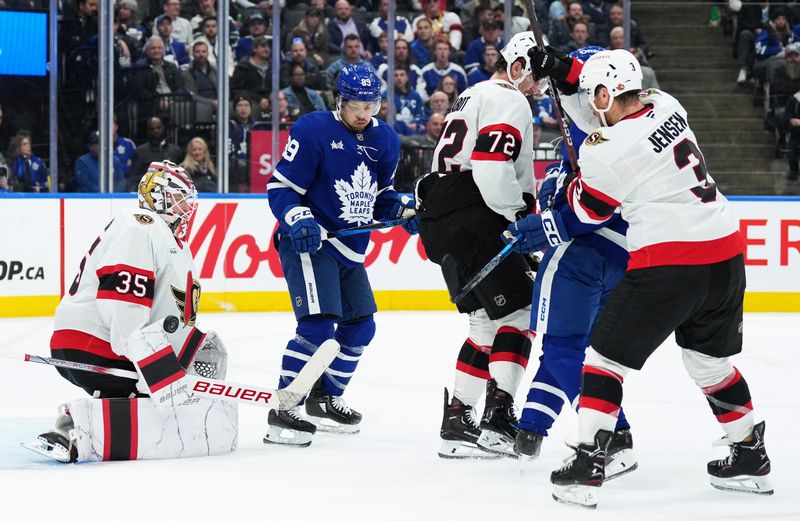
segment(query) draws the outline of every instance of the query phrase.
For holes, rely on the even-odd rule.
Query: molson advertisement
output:
[[[61,296],[77,273],[79,263],[92,243],[116,212],[137,204],[133,196],[66,196],[55,197],[13,197],[0,199],[0,218],[3,223],[3,237],[0,243],[0,317],[51,315]],[[263,195],[201,196],[199,211],[193,223],[188,244],[194,256],[197,274],[202,286],[201,311],[289,311],[291,307],[272,236],[277,224]],[[745,311],[800,312],[800,198],[731,198],[731,204],[746,242],[747,291]],[[365,262],[380,310],[422,310],[455,309],[448,299],[439,268],[428,260],[419,238],[410,236],[400,227],[372,232]]]

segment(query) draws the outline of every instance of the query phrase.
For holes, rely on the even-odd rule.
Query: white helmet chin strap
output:
[[[597,107],[593,98],[589,99],[589,104],[593,110],[597,112],[600,116],[602,126],[606,127],[609,126],[605,117],[605,115],[610,109],[613,103],[615,98],[611,94],[609,90],[609,95],[610,97],[608,105],[605,109],[600,109]]]
[[[512,77],[511,70],[513,64],[507,64],[506,71],[509,82],[519,91],[519,85],[531,74],[523,70],[521,76],[516,81]]]

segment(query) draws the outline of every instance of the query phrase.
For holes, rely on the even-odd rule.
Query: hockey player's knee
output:
[[[706,388],[717,385],[732,374],[734,370],[729,358],[718,358],[710,356],[688,349],[682,349],[682,357],[684,365],[691,378],[695,381],[698,386],[702,388]]]
[[[511,327],[521,331],[528,331],[530,327],[530,322],[531,306],[526,306],[526,307],[515,311],[499,319],[495,320],[495,324],[498,328],[503,327]]]
[[[623,378],[629,373],[631,369],[608,358],[597,352],[590,346],[587,350],[584,365],[596,367],[607,370]]]
[[[298,322],[296,330],[297,340],[300,342],[304,341],[314,346],[312,352],[325,341],[334,337],[334,327],[335,323],[333,318],[320,315],[314,315],[301,318]]]
[[[368,315],[350,321],[339,323],[335,336],[337,341],[343,346],[355,347],[368,345],[374,337],[376,332],[376,326],[374,320],[373,315]]]
[[[469,337],[477,346],[491,346],[498,327],[488,316],[484,309],[480,309],[469,314]]]

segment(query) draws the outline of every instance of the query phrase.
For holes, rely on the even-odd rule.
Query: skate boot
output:
[[[467,459],[471,458],[484,459],[495,459],[501,456],[486,452],[478,447],[477,442],[481,433],[476,420],[474,408],[465,404],[455,397],[450,401],[447,388],[444,388],[444,411],[440,434],[442,441],[438,453],[440,458],[451,459]]]
[[[566,460],[561,468],[551,473],[550,479],[554,486],[553,491],[553,498],[558,502],[590,508],[597,508],[597,489],[602,485],[605,477],[604,473],[607,447],[612,435],[611,431],[599,430],[595,436],[594,444],[579,444],[575,449],[575,454]]]
[[[764,445],[764,438],[765,422],[754,425],[751,441],[734,443],[730,444],[730,455],[724,459],[709,462],[707,468],[712,486],[721,490],[744,492],[767,495],[771,495],[774,491],[768,477],[771,470],[771,464]]]
[[[514,451],[521,459],[525,459],[529,461],[533,461],[539,457],[543,440],[543,436],[536,432],[520,428],[516,436],[514,446]]]
[[[332,396],[325,393],[322,387],[322,380],[320,379],[315,384],[305,402],[305,410],[309,420],[321,431],[342,434],[354,434],[359,432],[360,428],[359,424],[362,418],[361,414],[347,406],[343,398],[339,396]]]
[[[480,423],[481,434],[476,444],[488,452],[514,458],[518,457],[514,451],[514,443],[517,433],[517,420],[514,408],[514,397],[497,388],[497,383],[493,378],[487,381],[487,390],[485,410]]]
[[[313,435],[316,431],[316,427],[311,423],[302,418],[299,407],[297,406],[288,410],[270,410],[268,416],[268,430],[262,441],[268,444],[279,444],[300,447],[308,447],[311,443]]]
[[[638,461],[633,451],[633,443],[631,433],[629,429],[622,429],[614,432],[609,443],[606,454],[605,471],[605,481],[609,481],[616,478],[633,471],[638,468]]]
[[[35,440],[21,444],[23,447],[36,453],[49,458],[54,459],[62,463],[73,463],[77,461],[78,457],[78,453],[73,436],[74,423],[68,409],[66,404],[59,406],[59,415],[55,423],[55,428],[51,431],[39,435]]]

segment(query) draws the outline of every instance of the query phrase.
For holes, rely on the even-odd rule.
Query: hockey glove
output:
[[[416,216],[414,199],[405,195],[400,197],[398,201],[397,200],[389,211],[388,220],[395,220],[407,217],[411,214],[411,217],[401,225],[410,235],[416,235],[418,232],[418,220]]]
[[[302,206],[295,206],[287,209],[283,214],[282,219],[288,226],[288,234],[294,250],[296,254],[311,253],[315,253],[321,246],[321,233],[320,228],[309,208]]]
[[[549,47],[544,51],[537,47],[533,47],[528,53],[531,62],[531,66],[534,74],[534,78],[540,79],[548,76],[560,82],[565,82],[570,72],[572,65],[572,58],[560,55],[553,49]]]
[[[532,214],[508,226],[508,230],[515,235],[523,235],[522,239],[514,245],[514,251],[524,254],[541,250],[548,247],[554,247],[570,240],[562,219],[559,213],[547,210],[539,214]],[[509,242],[505,238],[503,242]]]
[[[552,208],[557,189],[557,182],[561,172],[561,163],[553,163],[546,168],[546,174],[544,180],[539,188],[538,197],[538,201],[540,212]]]

